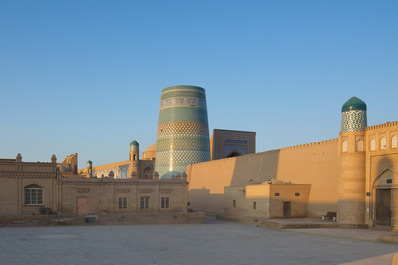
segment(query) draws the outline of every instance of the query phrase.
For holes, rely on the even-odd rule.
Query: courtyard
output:
[[[145,264],[277,264],[391,264],[392,258],[398,251],[397,245],[335,237],[298,233],[294,231],[286,231],[276,230],[230,222],[226,222],[208,218],[208,224],[174,225],[145,225],[73,226],[0,228],[0,264]]]

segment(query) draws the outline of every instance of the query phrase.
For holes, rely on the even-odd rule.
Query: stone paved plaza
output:
[[[155,225],[79,226],[49,227],[0,228],[0,264],[156,264],[306,264],[390,264],[394,254],[398,251],[398,245],[298,233],[290,231],[281,231],[235,223],[218,221],[210,218],[208,224],[178,225]]]

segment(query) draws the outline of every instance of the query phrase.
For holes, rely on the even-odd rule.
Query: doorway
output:
[[[391,226],[391,190],[389,189],[379,189],[377,190],[376,191],[376,225],[385,226]]]
[[[77,197],[76,208],[77,206],[77,214],[80,215],[84,215],[88,214],[88,198],[86,197]]]
[[[291,202],[283,202],[283,218],[290,218],[291,214]]]

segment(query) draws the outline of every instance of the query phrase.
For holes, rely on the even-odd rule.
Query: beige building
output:
[[[226,217],[234,216],[239,217],[273,218],[303,218],[307,217],[308,200],[309,198],[311,186],[310,184],[298,184],[284,183],[280,181],[268,181],[265,183],[257,183],[250,180],[246,185],[225,187],[224,192],[224,213]]]
[[[77,154],[72,155],[72,160],[67,159],[63,163],[57,164],[54,154],[50,163],[39,162],[35,163],[21,161],[22,157],[19,153],[16,159],[0,159],[0,215],[32,215],[47,214],[70,215],[88,215],[118,213],[133,214],[158,214],[156,218],[162,219],[162,214],[173,213],[187,213],[187,182],[186,175],[167,180],[159,179],[156,175],[150,179],[116,179],[111,177],[97,178],[88,178],[77,175],[72,176],[69,171],[65,177],[61,171],[68,169],[74,170],[73,166],[69,167],[66,162],[77,163]]]

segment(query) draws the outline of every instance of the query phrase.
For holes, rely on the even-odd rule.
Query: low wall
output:
[[[46,226],[71,225],[90,225],[94,224],[99,225],[127,225],[150,224],[199,224],[206,223],[206,217],[204,212],[193,212],[181,213],[176,213],[169,213],[155,214],[151,213],[133,214],[124,213],[108,214],[107,213],[95,215],[79,216],[51,215],[6,215],[0,216],[0,227],[23,227]]]
[[[67,225],[82,225],[86,222],[84,216],[80,216],[50,215],[5,215],[0,217],[0,227],[15,227],[44,226]]]
[[[151,214],[150,213],[144,214],[98,214],[98,224],[103,225],[134,225],[157,224],[199,224],[206,223],[206,217],[204,212],[189,212],[185,213],[173,213]]]

